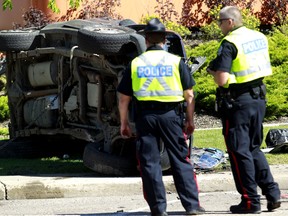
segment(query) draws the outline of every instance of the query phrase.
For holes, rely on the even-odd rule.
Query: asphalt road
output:
[[[148,207],[142,195],[141,178],[109,178],[69,176],[55,176],[51,177],[45,176],[0,176],[0,215],[87,215],[104,216],[111,215],[128,216],[141,215],[143,216],[150,215]],[[229,209],[230,205],[234,205],[240,203],[240,196],[236,191],[231,172],[222,172],[224,173],[204,174],[199,174],[197,177],[200,190],[200,198],[201,204],[206,210],[208,215],[223,215],[230,214]],[[275,212],[267,212],[265,197],[261,199],[262,214],[266,216],[274,215],[275,216],[288,216],[288,165],[275,165],[271,167],[275,180],[280,184],[282,207]],[[164,176],[164,180],[167,193],[168,206],[167,210],[170,215],[184,215],[184,211],[178,198],[171,176]]]
[[[35,199],[13,200],[4,200],[0,201],[0,215],[76,215],[87,216],[85,215],[106,216],[110,215],[113,216],[143,216],[150,215],[148,207],[142,195],[143,194],[131,195],[132,194],[126,195],[123,192],[123,195],[117,196],[98,196],[66,198],[48,199]],[[227,191],[225,192],[216,192],[200,193],[200,198],[201,204],[206,210],[208,215],[225,215],[230,214],[229,209],[230,205],[238,204],[240,200],[239,194],[234,191]],[[266,208],[266,201],[263,196],[261,199],[262,215],[269,216],[288,216],[288,190],[281,190],[282,196],[282,206],[274,212],[268,212]],[[167,210],[169,215],[175,215],[179,216],[184,215],[184,209],[183,209],[176,193],[172,192],[167,192],[168,207]]]

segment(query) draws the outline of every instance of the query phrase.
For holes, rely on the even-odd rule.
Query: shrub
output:
[[[288,61],[288,51],[287,53],[288,43],[288,25],[286,25],[287,27],[283,26],[275,28],[274,29],[272,33],[268,36],[269,45],[271,61],[272,65],[277,66],[278,66]]]
[[[288,46],[288,30],[287,24],[274,28],[272,32],[268,37],[270,53],[271,62],[273,71],[273,75],[265,78],[265,82],[267,86],[267,105],[266,118],[270,120],[275,119],[281,116],[288,116],[288,102],[287,104],[288,98],[288,52],[287,54]]]
[[[6,96],[0,96],[0,121],[3,121],[9,118],[9,112],[8,101],[8,97]]]
[[[288,98],[288,61],[287,61],[281,65],[273,67],[273,75],[265,78],[265,81],[267,89],[267,105],[266,118],[270,120],[276,119],[279,117],[284,116],[288,116],[288,102],[287,104]]]
[[[215,91],[217,86],[216,85],[211,75],[206,72],[206,67],[207,69],[208,64],[212,59],[216,57],[216,52],[219,46],[219,44],[217,40],[210,40],[212,41],[205,42],[200,44],[194,48],[193,49],[187,46],[186,47],[187,56],[204,56],[207,58],[205,63],[204,63],[202,68],[196,72],[193,75],[196,81],[196,85],[194,89],[197,93],[196,101],[196,105],[195,108],[197,113],[206,113],[214,115],[216,114],[214,109],[215,105]]]

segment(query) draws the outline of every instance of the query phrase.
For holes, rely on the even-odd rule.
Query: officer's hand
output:
[[[191,135],[194,131],[195,129],[195,125],[193,121],[186,121],[185,124],[184,131],[187,135],[187,136]]]
[[[123,123],[122,125],[121,123],[120,133],[122,137],[122,138],[126,139],[132,137],[132,132],[129,124],[127,123],[128,124]]]

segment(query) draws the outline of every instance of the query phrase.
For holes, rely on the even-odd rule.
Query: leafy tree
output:
[[[258,16],[262,23],[268,24],[283,25],[288,16],[288,0],[262,0],[261,3],[261,7],[260,11],[255,14]]]
[[[189,27],[200,27],[213,21],[213,17],[210,16],[210,11],[221,6],[233,5],[237,5],[239,8],[248,10],[250,14],[255,16],[259,18],[262,24],[269,25],[274,24],[279,25],[283,24],[283,21],[287,18],[288,10],[288,0],[259,0],[261,5],[260,11],[256,12],[253,7],[256,6],[256,1],[252,0],[191,0],[184,0],[182,8],[181,21],[182,25]]]
[[[13,7],[12,6],[12,0],[3,0],[2,5],[3,10],[10,9],[11,11]]]
[[[159,18],[163,20],[163,21],[167,21],[171,20],[173,16],[177,19],[178,14],[176,10],[175,9],[175,5],[174,5],[172,0],[156,0],[156,1],[158,4],[154,7],[156,15],[157,14],[158,14]]]
[[[118,19],[122,19],[122,16],[115,12],[115,7],[121,4],[120,0],[100,0],[96,1],[92,0],[82,0],[82,8],[78,10],[77,8],[79,5],[70,6],[69,8],[63,16],[52,19],[50,15],[45,13],[37,8],[31,7],[23,14],[24,23],[23,27],[20,23],[13,23],[13,29],[17,29],[33,27],[41,27],[46,25],[52,22],[56,22],[65,21],[76,19],[86,19],[102,17],[108,17]]]
[[[118,19],[122,19],[122,16],[118,14],[115,12],[115,8],[121,5],[121,0],[97,0],[99,1],[91,0],[82,0],[82,9],[78,10],[76,9],[79,7],[72,6],[67,10],[66,14],[57,19],[56,21],[65,21],[73,19],[88,19],[102,17],[108,17]]]
[[[51,9],[53,12],[58,13],[60,12],[60,10],[57,5],[56,2],[56,0],[49,0],[47,7]],[[13,8],[12,0],[3,0],[2,5],[3,10],[9,9],[10,10],[14,9]],[[78,8],[80,5],[82,1],[83,0],[69,0],[69,3],[70,7],[74,8]]]
[[[210,11],[223,6],[232,5],[236,5],[240,7],[241,8],[245,8],[248,10],[252,11],[253,9],[253,3],[256,1],[250,0],[245,0],[247,1],[239,0],[184,0],[182,10],[181,24],[188,27],[198,26],[199,27],[204,25],[202,24],[208,24],[212,22],[215,17],[211,16]],[[208,8],[208,10],[204,10],[204,8]],[[192,10],[193,7],[193,12]]]

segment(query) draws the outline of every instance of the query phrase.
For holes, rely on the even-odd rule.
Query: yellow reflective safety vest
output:
[[[151,50],[145,52],[139,56],[134,59],[131,64],[131,73],[133,93],[137,100],[142,101],[149,101],[172,102],[184,101],[183,90],[180,77],[179,69],[179,65],[181,57],[176,56],[167,52],[163,50]]]
[[[224,37],[222,41],[226,40],[232,43],[236,46],[238,52],[236,58],[232,62],[232,66],[228,80],[228,81],[223,87],[228,89],[229,84],[236,83],[243,83],[247,82],[263,77],[267,76],[272,74],[272,70],[270,62],[268,47],[268,41],[265,35],[260,32],[246,28],[247,27],[240,27]]]

